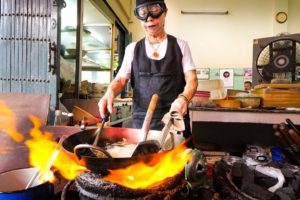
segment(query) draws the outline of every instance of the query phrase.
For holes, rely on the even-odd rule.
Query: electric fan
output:
[[[265,38],[255,39],[253,45],[253,85],[264,83],[296,83],[300,81],[300,34],[291,34],[287,35]]]

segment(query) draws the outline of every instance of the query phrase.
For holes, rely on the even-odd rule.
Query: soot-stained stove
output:
[[[206,176],[207,170],[205,158],[200,150],[192,150],[193,157],[186,165],[184,170],[180,174],[166,179],[158,185],[150,189],[132,189],[109,182],[102,179],[103,175],[99,173],[87,172],[82,173],[74,180],[67,183],[61,192],[57,194],[55,199],[68,200],[92,200],[96,199],[111,200],[119,200],[142,199],[148,200],[179,199],[201,199],[205,200],[212,199],[211,185]]]

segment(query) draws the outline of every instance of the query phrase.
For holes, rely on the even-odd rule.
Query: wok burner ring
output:
[[[171,199],[183,199],[187,197],[189,191],[187,189],[187,181],[185,181],[182,174],[173,177],[166,180],[160,185],[152,189],[132,189],[121,186],[101,179],[102,175],[98,173],[88,172],[84,172],[75,179],[75,184],[78,191],[80,200],[92,200],[96,199],[107,200],[119,200],[144,199],[151,200],[166,199],[164,198]],[[74,181],[70,182],[64,187],[61,199],[64,200],[68,200],[67,194],[70,186]]]

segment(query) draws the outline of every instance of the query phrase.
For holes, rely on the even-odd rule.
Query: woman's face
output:
[[[150,15],[147,19],[147,21],[141,21],[141,24],[145,31],[147,35],[152,36],[156,36],[154,37],[160,36],[160,35],[165,33],[164,29],[166,13],[167,13],[167,9],[159,18],[152,18]]]

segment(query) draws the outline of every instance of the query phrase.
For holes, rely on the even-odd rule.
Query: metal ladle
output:
[[[102,131],[105,123],[106,122],[109,120],[110,113],[107,111],[101,122],[101,123],[100,127],[97,128],[94,134],[96,135],[92,145],[90,144],[80,144],[75,146],[73,151],[78,158],[81,159],[81,156],[88,156],[100,158],[112,158],[112,156],[103,148],[99,146],[99,142],[101,134]]]

